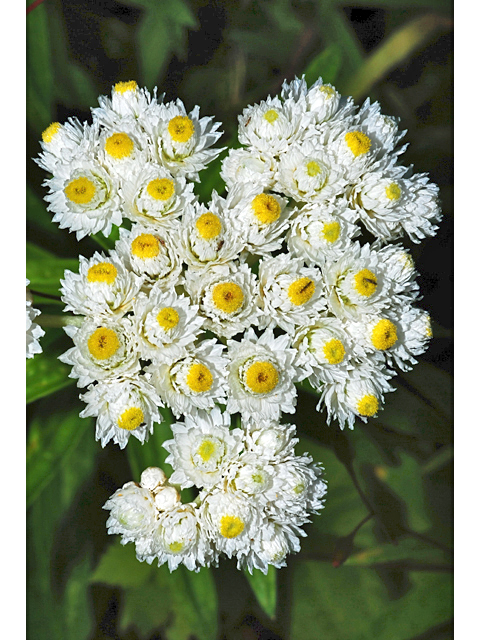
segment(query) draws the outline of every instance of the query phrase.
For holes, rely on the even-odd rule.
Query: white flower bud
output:
[[[167,477],[165,473],[161,468],[155,467],[149,467],[142,472],[140,482],[141,486],[152,491],[154,491],[157,487],[165,484]]]

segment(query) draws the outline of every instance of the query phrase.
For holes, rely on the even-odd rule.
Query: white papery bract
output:
[[[37,354],[42,353],[42,348],[40,344],[39,339],[45,335],[45,332],[38,323],[35,322],[35,318],[39,316],[41,312],[32,306],[32,298],[31,294],[27,287],[26,297],[26,358],[32,358]],[[26,286],[28,287],[29,283],[29,279],[26,279]]]
[[[153,494],[147,489],[133,482],[127,482],[108,499],[103,508],[110,511],[107,523],[108,533],[122,535],[122,544],[143,539],[148,539],[154,530],[156,519],[156,512]]]
[[[220,175],[226,184],[227,190],[240,183],[245,184],[255,184],[262,187],[266,190],[271,189],[275,183],[275,175],[277,162],[274,157],[267,152],[261,152],[255,149],[243,149],[230,149],[227,156],[222,161],[222,167]]]
[[[136,119],[141,125],[142,121],[158,118],[159,114],[159,104],[156,97],[157,89],[155,88],[152,96],[145,87],[140,89],[135,81],[119,82],[112,87],[111,96],[101,96],[98,98],[99,106],[91,109],[94,120],[105,126],[110,127],[120,124],[123,119]]]

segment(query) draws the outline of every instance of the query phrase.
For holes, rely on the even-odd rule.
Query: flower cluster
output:
[[[40,338],[44,336],[45,332],[35,320],[41,312],[32,306],[32,295],[28,289],[29,281],[27,278],[26,283],[27,290],[26,291],[26,358],[32,358],[37,354],[42,353],[42,348],[39,342]]]
[[[267,420],[247,420],[238,428],[230,429],[230,415],[216,407],[210,412],[172,425],[173,439],[163,443],[169,454],[167,460],[175,470],[168,480],[160,468],[148,468],[143,472],[139,483],[129,482],[115,492],[103,507],[111,512],[107,521],[108,533],[121,534],[122,545],[134,541],[137,558],[150,564],[156,560],[159,566],[167,562],[170,571],[183,564],[190,570],[197,571],[203,566],[217,566],[220,554],[236,558],[238,567],[251,571],[256,568],[266,573],[269,565],[279,568],[285,565],[286,554],[300,550],[299,536],[306,536],[301,526],[310,521],[310,514],[317,513],[323,506],[326,485],[322,479],[322,468],[307,455],[295,456],[294,447],[297,441],[294,427]],[[182,502],[180,491],[193,486],[199,489],[198,497],[187,503]]]

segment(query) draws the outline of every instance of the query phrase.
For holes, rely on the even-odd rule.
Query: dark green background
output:
[[[46,0],[27,15],[27,275],[34,290],[56,296],[64,268],[77,269],[79,253],[88,257],[115,239],[88,238],[81,241],[52,223],[43,201],[45,173],[30,159],[39,153],[41,132],[51,123],[75,115],[85,121],[99,94],[108,94],[116,81],[133,79],[150,90],[156,85],[167,101],[181,97],[188,111],[198,103],[201,115],[213,115],[224,124],[223,145],[235,145],[237,116],[245,106],[278,93],[283,79],[306,73],[309,83],[321,75],[343,94],[380,101],[383,113],[400,117],[410,147],[401,159],[439,184],[444,214],[438,235],[417,246],[405,241],[416,261],[423,298],[420,305],[432,314],[434,339],[414,371],[394,379],[398,391],[386,397],[386,407],[377,418],[346,433],[324,425],[324,414],[315,413],[315,398],[301,390],[295,421],[302,439],[297,451],[307,450],[325,466],[329,489],[325,510],[308,527],[300,555],[290,557],[287,568],[249,579],[226,559],[219,568],[194,574],[150,567],[135,560],[132,545],[121,547],[117,536],[106,536],[104,502],[123,482],[138,478],[143,467],[163,462],[162,441],[168,437],[168,426],[157,427],[153,438],[144,448],[132,439],[124,452],[111,443],[104,449],[94,440],[94,421],[77,417],[83,406],[66,366],[55,360],[70,344],[60,328],[46,327],[42,354],[27,362],[27,637],[31,640],[140,640],[269,640],[445,640],[452,637],[452,262],[452,6],[442,0],[366,0],[350,5],[335,0],[292,2],[277,0],[228,2],[173,0]],[[206,202],[213,187],[221,192],[220,159],[203,172],[197,192]],[[62,304],[35,295],[43,320],[62,313]]]

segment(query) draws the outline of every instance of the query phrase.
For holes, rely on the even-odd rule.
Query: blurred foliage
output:
[[[320,75],[346,95],[380,101],[384,113],[400,117],[410,145],[402,160],[440,185],[445,218],[436,237],[410,248],[418,267],[424,307],[432,313],[434,337],[430,349],[411,373],[399,376],[379,418],[348,433],[324,425],[325,416],[315,412],[316,397],[302,388],[294,420],[302,437],[299,447],[323,462],[329,486],[325,510],[309,524],[300,555],[291,557],[287,569],[250,576],[236,570],[234,562],[226,559],[217,569],[192,574],[182,569],[175,572],[136,562],[132,546],[123,547],[107,536],[102,505],[117,488],[132,478],[138,481],[142,468],[166,460],[162,442],[169,437],[169,414],[145,447],[133,440],[123,452],[110,443],[104,450],[94,439],[94,421],[77,418],[82,406],[68,368],[56,359],[70,345],[61,329],[46,325],[42,354],[27,362],[27,441],[28,637],[32,640],[59,638],[67,640],[256,640],[326,640],[374,638],[380,640],[445,640],[452,637],[452,249],[452,5],[445,0],[357,0],[354,5],[334,0],[238,0],[45,0],[27,15],[27,276],[44,319],[60,314],[58,287],[64,269],[77,270],[79,252],[87,257],[114,244],[116,229],[110,238],[87,238],[77,243],[74,236],[54,225],[44,203],[43,172],[31,159],[40,151],[38,140],[48,123],[75,115],[85,121],[99,94],[108,94],[116,81],[133,79],[171,100],[181,98],[189,109],[198,104],[203,115],[215,115],[224,125],[223,146],[236,146],[237,116],[245,106],[278,92],[283,80],[305,73],[310,84]],[[206,201],[212,190],[224,191],[218,174],[223,153],[203,174],[196,193]]]

